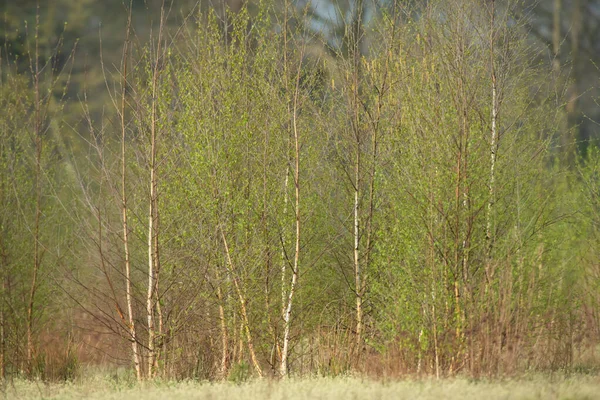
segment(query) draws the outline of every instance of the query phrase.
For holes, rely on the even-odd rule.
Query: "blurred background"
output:
[[[117,69],[121,61],[129,1],[117,0],[55,0],[47,1],[25,0],[3,0],[1,4],[0,44],[5,50],[2,56],[18,64],[21,68],[29,68],[25,55],[27,46],[31,46],[34,36],[26,33],[34,29],[37,14],[39,18],[39,45],[43,54],[55,58],[53,66],[64,68],[68,60],[72,60],[67,108],[71,110],[75,119],[80,110],[79,102],[85,94],[93,116],[98,117],[107,111],[103,106],[106,102],[106,73]],[[573,142],[584,155],[590,141],[598,141],[600,133],[600,110],[592,99],[598,98],[598,85],[600,74],[600,0],[525,0],[519,2],[520,15],[513,16],[527,21],[531,44],[543,45],[547,50],[540,61],[552,63],[556,72],[562,74],[566,96],[565,110],[569,126],[564,127],[564,139],[558,146]],[[293,2],[305,15],[304,24],[322,38],[327,51],[337,51],[343,45],[341,39],[345,29],[358,11],[356,7],[360,4],[364,16],[362,20],[365,25],[376,24],[378,12],[390,4],[385,0],[359,2],[351,0],[298,0]],[[244,0],[167,0],[168,22],[171,29],[181,29],[193,14],[213,7],[221,16],[226,7],[235,12],[241,9]],[[133,28],[139,44],[144,44],[159,20],[162,0],[132,0]],[[368,51],[368,36],[364,41],[364,52]],[[420,0],[404,0],[403,3],[417,2]],[[249,0],[251,9],[253,0]]]

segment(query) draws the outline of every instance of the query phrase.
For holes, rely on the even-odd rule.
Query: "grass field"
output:
[[[384,382],[354,378],[331,378],[293,379],[286,381],[257,380],[239,384],[224,382],[217,383],[199,382],[149,382],[139,385],[117,374],[85,377],[71,383],[57,384],[20,380],[14,380],[5,384],[3,391],[4,398],[13,399],[194,399],[216,400],[287,399],[293,400],[306,399],[457,399],[548,399],[581,400],[600,399],[600,376],[562,376],[550,375],[525,378],[488,381],[483,380],[475,381],[466,379],[426,380],[409,380]]]

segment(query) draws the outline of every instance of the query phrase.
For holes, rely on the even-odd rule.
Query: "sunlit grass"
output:
[[[225,382],[212,383],[191,381],[179,382],[147,382],[139,385],[132,381],[128,375],[117,371],[116,373],[89,375],[81,378],[75,382],[60,384],[50,384],[21,380],[15,380],[3,386],[5,398],[26,399],[44,398],[49,399],[198,399],[214,400],[289,399],[427,399],[435,400],[442,399],[548,399],[581,400],[600,399],[600,377],[580,375],[571,376],[541,375],[527,378],[486,381],[475,381],[462,378],[439,380],[408,380],[383,382],[352,377],[291,379],[286,381],[258,380],[240,384]]]

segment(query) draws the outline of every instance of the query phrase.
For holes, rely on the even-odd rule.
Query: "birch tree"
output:
[[[127,319],[132,350],[132,360],[138,381],[142,379],[142,375],[138,343],[138,339],[133,311],[132,279],[129,240],[128,208],[127,201],[127,184],[126,179],[127,175],[126,130],[125,112],[126,110],[126,98],[128,63],[130,41],[129,38],[131,26],[131,9],[132,3],[130,2],[125,42],[123,50],[122,67],[121,96],[120,112],[121,138],[121,194],[122,206],[121,210],[123,230],[124,270],[124,275],[126,290]]]

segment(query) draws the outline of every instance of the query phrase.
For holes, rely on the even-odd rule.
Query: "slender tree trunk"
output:
[[[455,200],[456,214],[454,231],[455,229],[454,258],[454,286],[455,312],[456,334],[455,336],[458,347],[462,333],[461,326],[461,317],[462,313],[461,306],[461,292],[459,275],[462,263],[460,261],[460,231],[461,233],[460,224],[461,209],[462,207],[460,197],[461,191],[462,169],[462,159],[463,139],[461,135],[456,170],[457,174],[455,192]],[[452,374],[453,362],[450,367],[450,372]],[[453,350],[458,354],[458,350],[457,348]]]
[[[154,272],[155,278],[153,294],[154,296],[153,303],[156,309],[156,315],[158,319],[158,335],[156,339],[158,340],[158,346],[156,346],[154,364],[155,372],[158,367],[158,361],[165,352],[165,339],[164,324],[160,292],[160,269],[159,235],[160,229],[159,225],[160,221],[159,215],[157,194],[155,188],[155,201],[154,246]],[[167,367],[167,366],[163,359],[163,373]]]
[[[154,161],[155,149],[155,136],[153,131],[152,138],[152,151],[151,172],[150,179],[151,183],[150,196],[150,201],[148,217],[148,280],[146,305],[148,336],[148,342],[147,346],[148,352],[148,363],[147,368],[148,378],[154,377],[155,351],[155,337],[154,314],[154,300],[155,278],[153,237],[155,234],[154,226],[155,204],[154,200],[155,196],[155,165]]]
[[[154,303],[156,307],[156,314],[158,321],[158,333],[157,337],[158,343],[156,350],[155,365],[154,364],[155,370],[158,368],[158,360],[162,360],[162,366],[161,371],[163,378],[168,366],[167,364],[167,360],[162,357],[166,354],[166,343],[168,339],[164,330],[164,321],[162,308],[161,304],[160,289],[160,269],[155,269],[155,280]],[[158,256],[155,258],[158,259]]]
[[[355,290],[356,312],[356,340],[355,344],[357,359],[358,359],[360,352],[362,337],[363,320],[362,297],[362,292],[360,256],[360,225],[359,210],[360,192],[359,188],[361,183],[360,176],[361,161],[360,152],[360,140],[357,140],[356,144],[355,165],[355,171],[354,208],[354,246],[353,251],[355,275]]]
[[[490,142],[490,165],[488,185],[489,189],[486,213],[486,247],[484,269],[485,267],[485,274],[484,291],[483,295],[484,301],[488,301],[490,294],[490,287],[495,273],[492,262],[492,254],[494,243],[493,209],[495,202],[495,174],[498,146],[497,118],[498,116],[498,92],[495,62],[495,0],[492,0],[490,12],[490,35],[489,39],[490,53],[490,74],[491,92],[492,96],[491,101]],[[494,356],[494,351],[490,346],[494,341],[493,336],[496,322],[493,318],[493,300],[483,307],[484,311],[482,317],[485,321],[485,340],[486,346],[490,347],[487,351],[489,362],[498,357]]]
[[[240,286],[238,277],[235,272],[227,241],[222,227],[220,226],[221,235],[225,249],[227,260],[228,269],[233,278],[234,286],[239,299],[242,318],[242,330],[245,331],[249,351],[252,363],[258,375],[262,378],[264,374],[256,356],[252,336],[249,325],[249,320],[246,305],[246,300]],[[240,335],[240,342],[242,341],[242,337]]]
[[[355,351],[357,363],[360,356],[360,350],[362,347],[363,313],[362,280],[363,279],[361,267],[360,241],[361,229],[360,223],[361,215],[360,204],[362,180],[361,181],[362,163],[361,157],[362,135],[362,131],[359,107],[360,107],[359,91],[360,79],[362,32],[363,0],[358,0],[354,5],[352,27],[351,48],[351,52],[353,66],[352,87],[352,97],[353,127],[355,139],[354,176],[353,223],[353,257],[355,281],[355,301],[356,305],[355,314],[356,323],[355,332]]]
[[[436,379],[440,379],[440,366],[439,357],[438,336],[437,313],[436,305],[437,299],[436,294],[437,274],[435,240],[435,236],[437,221],[435,215],[436,212],[435,207],[436,201],[434,191],[430,189],[430,196],[429,213],[430,211],[429,243],[428,256],[432,273],[430,282],[431,288],[431,327],[433,334],[434,358],[434,367]],[[437,167],[434,170],[433,182],[437,182]]]
[[[437,279],[441,278],[444,282],[444,287],[446,287],[446,281],[442,276],[438,276],[439,270],[437,267],[436,258],[435,237],[437,230],[438,220],[435,207],[436,201],[434,190],[430,190],[431,201],[430,202],[430,211],[431,215],[430,222],[430,228],[429,255],[431,262],[432,278],[431,282],[432,320],[433,342],[434,348],[434,366],[436,379],[440,379],[440,365],[439,356],[438,333],[437,311],[436,307],[437,299],[436,293],[437,289]],[[433,173],[433,182],[438,182],[439,177],[437,167],[435,167]],[[433,147],[432,155],[432,159],[434,159],[435,147]]]
[[[264,289],[265,301],[265,311],[267,327],[272,340],[271,351],[272,356],[270,362],[271,369],[274,370],[276,365],[275,356],[276,350],[278,353],[279,341],[276,331],[276,328],[271,315],[271,277],[273,260],[270,240],[268,218],[268,208],[269,204],[268,199],[269,188],[268,187],[268,171],[267,167],[269,162],[270,139],[268,129],[265,127],[263,157],[263,207],[261,219],[263,231],[265,272],[265,285]]]
[[[40,96],[39,78],[40,76],[38,56],[39,57],[38,37],[39,17],[39,3],[36,15],[35,40],[34,82],[35,102],[34,130],[35,140],[35,190],[36,194],[35,201],[34,244],[34,254],[31,283],[27,311],[27,323],[26,327],[27,345],[27,370],[30,375],[32,372],[32,364],[35,351],[33,340],[33,317],[35,301],[35,297],[38,283],[37,282],[41,262],[40,247],[40,229],[41,207],[41,164],[42,150]]]
[[[484,298],[487,299],[494,274],[492,267],[492,250],[494,245],[493,228],[493,208],[495,201],[495,173],[498,145],[497,120],[498,112],[498,94],[495,63],[495,1],[492,0],[491,6],[490,21],[490,73],[492,94],[491,115],[490,150],[490,172],[488,186],[489,184],[489,195],[486,213],[486,238],[487,244],[485,266],[486,279],[484,285]],[[487,319],[487,334],[488,336],[492,333],[489,325],[492,321],[490,308],[485,306],[484,318]],[[491,337],[486,340],[490,342]]]
[[[153,120],[151,126],[152,133],[151,144],[150,183],[150,195],[148,219],[148,241],[147,245],[148,251],[148,280],[146,304],[148,339],[147,350],[148,348],[148,369],[147,374],[148,378],[152,378],[155,354],[154,308],[153,304],[154,298],[154,253],[153,248],[154,224],[155,172],[155,156],[156,144],[154,114],[155,110],[155,106],[153,104]]]
[[[293,300],[298,280],[299,272],[300,240],[301,229],[300,218],[300,176],[299,172],[300,162],[300,153],[299,134],[297,124],[297,114],[299,90],[300,80],[301,66],[298,66],[298,74],[296,78],[296,85],[294,93],[292,116],[292,125],[294,140],[294,151],[295,160],[294,177],[295,199],[295,248],[292,275],[292,279],[288,296],[286,310],[284,316],[284,329],[283,344],[280,368],[280,374],[283,378],[288,376],[288,363],[290,334]]]
[[[283,220],[281,238],[281,312],[281,316],[282,320],[285,320],[285,316],[287,304],[287,266],[288,262],[286,253],[287,237],[286,217],[287,217],[289,197],[288,190],[290,172],[289,147],[286,151],[286,165],[284,189],[284,197]],[[284,41],[283,58],[284,79],[285,93],[289,93],[288,58],[287,60],[288,44],[288,10],[289,4],[287,0],[284,0],[284,16],[283,37]],[[291,115],[291,110],[289,101],[287,102],[287,115]]]
[[[281,255],[281,316],[284,321],[285,315],[287,295],[287,263],[286,250],[285,250],[287,242],[286,227],[284,223],[282,228],[281,239],[282,244]],[[289,163],[286,168],[285,180],[284,187],[284,202],[283,215],[284,221],[287,215],[289,198],[288,191],[290,168]]]
[[[356,299],[356,336],[357,362],[359,362],[364,338],[364,304],[367,286],[368,270],[370,263],[374,237],[374,224],[376,189],[376,179],[378,155],[378,145],[381,115],[382,108],[384,104],[384,97],[388,88],[388,74],[390,51],[387,50],[383,78],[379,89],[374,118],[371,113],[367,113],[370,122],[371,140],[371,151],[368,187],[368,202],[365,219],[366,242],[364,248],[362,267],[360,261],[360,190],[361,184],[360,175],[362,167],[361,163],[360,134],[358,107],[359,107],[360,57],[355,57],[354,63],[355,75],[354,87],[355,91],[355,115],[357,134],[357,151],[355,161],[354,232],[354,258],[356,277],[355,281]],[[358,36],[355,51],[355,55],[361,55],[362,17],[364,4],[362,0],[357,3],[359,10],[356,31]],[[391,42],[395,37],[396,29],[394,25],[391,34]],[[394,0],[393,10],[395,16],[396,5]]]
[[[493,243],[492,232],[492,211],[495,200],[495,169],[497,154],[497,144],[498,140],[497,127],[498,103],[497,96],[497,86],[495,66],[494,44],[495,18],[495,1],[492,0],[491,15],[490,40],[490,64],[491,78],[492,98],[491,117],[490,152],[490,166],[489,189],[489,194],[486,219],[486,238],[488,242],[486,269],[486,292],[491,279],[491,271],[490,260]]]
[[[151,113],[150,132],[151,136],[150,171],[150,183],[147,244],[148,248],[148,285],[147,290],[146,305],[148,336],[148,370],[147,372],[148,378],[154,377],[157,360],[156,350],[155,311],[157,276],[159,263],[158,256],[158,216],[157,185],[158,181],[157,172],[157,148],[158,144],[157,135],[157,130],[158,114],[157,110],[158,90],[158,80],[160,72],[160,64],[162,57],[162,49],[163,31],[165,22],[164,17],[164,0],[161,6],[161,12],[156,54],[154,59],[151,94],[152,95],[151,106]]]
[[[358,73],[360,53],[358,51],[358,38],[354,38],[356,47],[354,50],[353,97],[352,101],[354,133],[355,139],[354,171],[353,225],[353,256],[355,284],[354,290],[356,307],[355,312],[356,325],[355,330],[355,353],[358,360],[362,343],[363,316],[362,301],[362,275],[360,259],[360,203],[362,179],[361,178],[361,138],[362,132],[361,132],[359,112]],[[360,21],[356,21],[355,24],[360,24]]]
[[[133,307],[131,277],[131,270],[129,244],[129,234],[127,205],[126,182],[126,133],[125,116],[126,102],[127,72],[129,49],[129,38],[131,23],[131,2],[130,2],[125,44],[124,45],[122,82],[121,89],[121,107],[120,111],[121,123],[121,193],[122,205],[123,241],[124,251],[127,315],[129,332],[132,349],[132,359],[134,366],[137,380],[140,381],[142,378],[138,346],[138,341],[133,312]]]
[[[125,191],[123,191],[123,202],[122,215],[124,238],[125,268],[126,292],[127,313],[129,332],[132,349],[132,361],[133,361],[137,379],[139,382],[142,378],[140,360],[138,346],[138,340],[133,312],[132,286],[131,281],[131,269],[129,247],[127,212],[127,204],[125,195]],[[125,179],[123,174],[123,188],[125,183]]]
[[[440,369],[439,352],[437,326],[436,303],[435,292],[435,288],[432,292],[432,327],[433,333],[434,355],[434,367],[435,371],[436,379],[440,380]]]
[[[217,289],[217,297],[219,301],[219,313],[221,336],[221,358],[219,370],[219,373],[222,378],[226,377],[228,368],[228,337],[224,306],[223,304],[224,300],[221,287],[221,282],[218,282]]]

